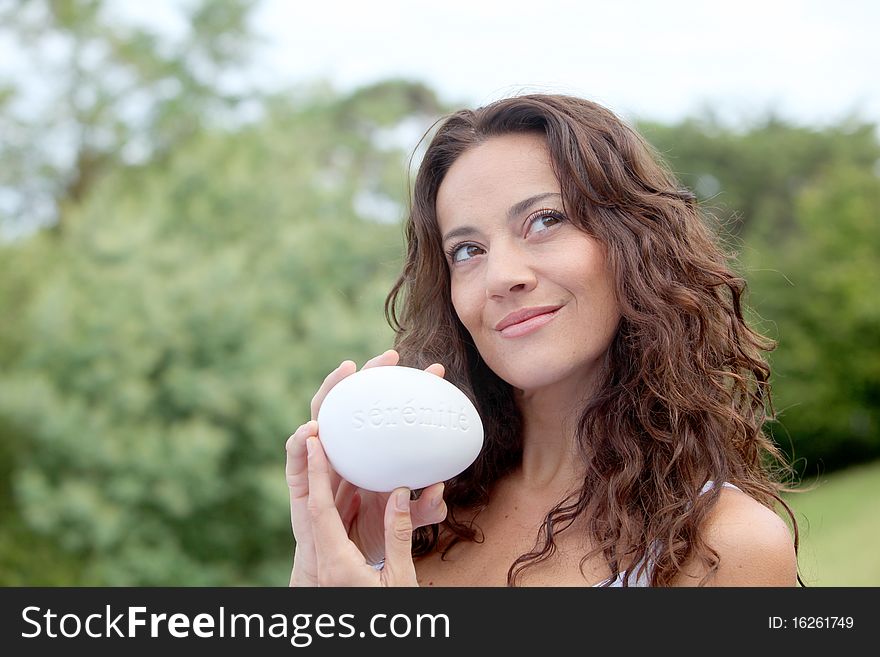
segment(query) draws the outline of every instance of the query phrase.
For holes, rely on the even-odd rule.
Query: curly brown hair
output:
[[[466,392],[477,407],[485,428],[484,450],[469,468],[446,484],[445,496],[450,512],[443,524],[444,536],[452,536],[443,553],[457,541],[478,539],[474,523],[457,520],[456,511],[485,507],[493,483],[514,469],[522,460],[522,421],[511,387],[488,368],[454,310],[435,206],[438,189],[450,167],[461,154],[493,137],[513,133],[537,133],[546,139],[554,172],[560,183],[566,213],[581,230],[604,244],[623,318],[605,358],[601,383],[579,414],[577,438],[586,466],[581,489],[548,511],[533,550],[515,560],[508,572],[508,585],[515,585],[522,569],[550,558],[555,550],[554,536],[582,516],[597,546],[583,561],[602,553],[614,577],[642,574],[622,565],[653,563],[650,585],[667,586],[688,560],[695,558],[709,569],[703,584],[718,567],[718,554],[702,540],[699,528],[718,498],[720,486],[701,496],[700,485],[708,481],[730,482],[772,510],[779,504],[789,517],[798,546],[797,521],[780,494],[788,490],[779,476],[792,471],[763,431],[764,422],[774,417],[769,385],[770,369],[762,354],[776,345],[749,327],[742,316],[746,282],[727,265],[734,258],[708,224],[692,193],[681,186],[649,145],[613,113],[597,104],[571,96],[536,94],[503,99],[476,110],[461,110],[443,118],[424,155],[413,188],[406,230],[407,248],[404,268],[385,301],[385,315],[394,330],[402,364],[422,368],[437,361],[446,367],[446,378]],[[419,528],[414,537],[414,557],[440,548],[440,525]]]

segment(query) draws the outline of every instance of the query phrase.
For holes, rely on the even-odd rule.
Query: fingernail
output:
[[[396,507],[399,511],[408,511],[410,504],[410,495],[408,490],[402,490],[397,493],[395,501]]]
[[[314,438],[310,437],[306,439],[306,447],[308,456],[312,456],[314,447]]]

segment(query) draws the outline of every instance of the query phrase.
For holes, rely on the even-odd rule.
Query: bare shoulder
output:
[[[724,488],[719,495],[719,499],[703,526],[703,538],[719,555],[718,568],[706,584],[710,586],[797,586],[797,562],[792,535],[786,523],[774,512],[738,489]],[[702,564],[691,560],[673,582],[673,586],[696,586],[705,575],[708,569]]]

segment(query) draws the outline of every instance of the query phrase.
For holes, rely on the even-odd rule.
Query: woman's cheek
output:
[[[477,327],[475,325],[475,313],[471,295],[468,295],[466,290],[462,290],[460,286],[453,284],[451,297],[454,308],[459,319],[467,330],[471,333],[472,338],[477,338],[474,334]]]

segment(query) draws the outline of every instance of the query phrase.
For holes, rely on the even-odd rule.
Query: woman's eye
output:
[[[528,220],[529,233],[543,232],[562,222],[565,219],[562,215],[554,211],[545,210],[538,213]]]
[[[482,252],[481,248],[473,244],[464,244],[453,248],[450,252],[450,256],[453,263],[466,261],[478,255]]]

